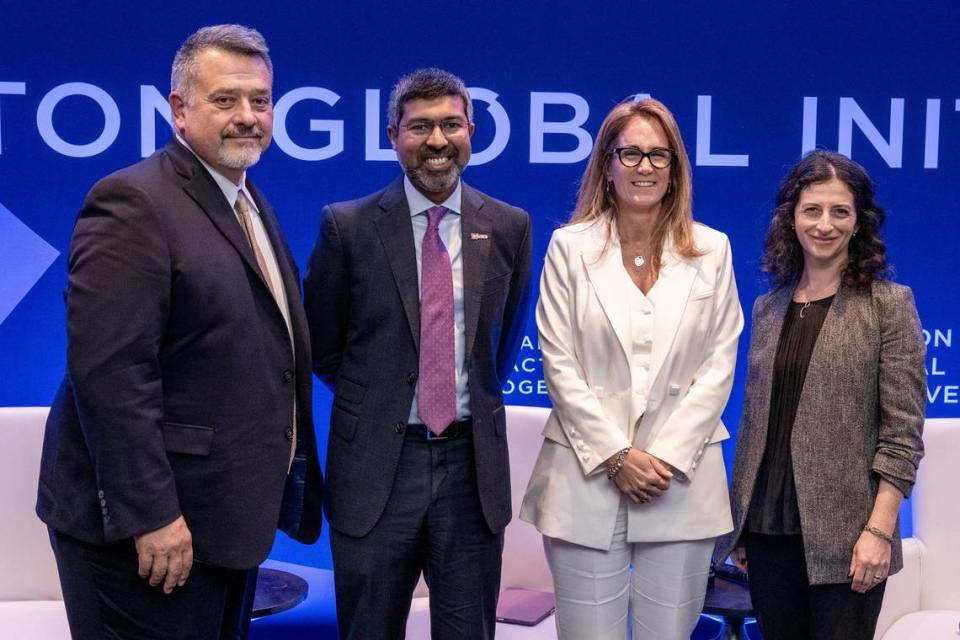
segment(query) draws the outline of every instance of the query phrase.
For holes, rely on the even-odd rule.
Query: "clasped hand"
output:
[[[625,459],[622,467],[613,478],[613,482],[620,491],[636,503],[644,503],[661,495],[668,489],[673,475],[667,464],[655,457],[641,450],[631,448]]]
[[[183,517],[182,515],[170,524],[134,538],[136,550],[138,554],[138,572],[141,578],[149,578],[149,584],[154,587],[162,584],[164,593],[172,593],[174,587],[182,587],[186,582],[193,564],[192,536]]]

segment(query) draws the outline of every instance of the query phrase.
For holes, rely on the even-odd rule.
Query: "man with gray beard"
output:
[[[99,181],[88,194],[75,225],[68,261],[67,318],[67,373],[52,405],[44,443],[36,512],[49,528],[73,638],[230,640],[246,636],[258,566],[266,558],[278,527],[304,543],[319,536],[321,481],[312,422],[308,327],[300,299],[298,273],[271,206],[245,175],[270,143],[272,127],[272,67],[266,44],[259,32],[236,24],[201,28],[183,43],[173,63],[170,100],[176,138],[156,154]]]
[[[422,571],[429,586],[433,639],[493,638],[504,528],[512,516],[502,386],[511,370],[523,330],[530,271],[530,220],[527,213],[470,188],[459,177],[469,159],[474,128],[472,104],[462,80],[443,70],[423,68],[399,79],[390,97],[387,133],[405,174],[383,190],[363,198],[326,207],[304,285],[312,341],[314,371],[334,392],[328,451],[326,508],[331,534],[340,637],[365,640],[402,638],[412,594]]]

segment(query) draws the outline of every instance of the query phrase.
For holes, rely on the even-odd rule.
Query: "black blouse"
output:
[[[798,406],[811,356],[826,315],[833,300],[832,296],[808,303],[791,302],[785,316],[775,356],[771,392],[771,398],[766,445],[747,517],[746,527],[749,532],[764,534],[801,534],[801,529],[793,473],[790,441]]]

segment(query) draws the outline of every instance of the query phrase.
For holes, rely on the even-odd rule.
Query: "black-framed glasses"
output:
[[[460,135],[466,130],[468,125],[465,121],[458,119],[451,119],[442,121],[422,120],[417,120],[400,126],[413,136],[420,138],[428,138],[438,126],[441,130],[442,134],[447,138],[456,137]]]
[[[629,146],[614,148],[610,153],[617,156],[620,162],[624,167],[631,168],[635,167],[641,164],[644,158],[649,159],[650,164],[655,168],[660,169],[664,169],[670,166],[675,156],[675,152],[671,149],[667,148],[655,148],[647,152],[645,152],[636,147]]]

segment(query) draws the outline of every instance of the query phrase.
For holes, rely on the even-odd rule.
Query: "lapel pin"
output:
[[[470,237],[471,240],[485,240],[489,239],[489,235],[481,233],[471,232]]]

